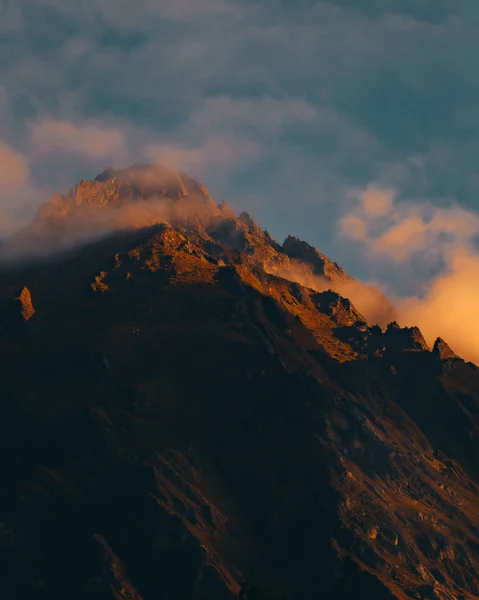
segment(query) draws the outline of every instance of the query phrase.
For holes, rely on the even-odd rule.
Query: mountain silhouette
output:
[[[393,307],[380,292],[355,280],[333,261],[292,235],[281,246],[246,213],[236,216],[226,204],[216,204],[204,186],[187,175],[155,165],[136,165],[127,169],[109,168],[93,181],[84,181],[40,208],[33,222],[0,247],[0,444],[0,579],[3,599],[28,600],[264,599],[269,598],[352,600],[425,598],[445,600],[479,598],[479,371],[439,338],[431,349],[418,328],[400,328]]]

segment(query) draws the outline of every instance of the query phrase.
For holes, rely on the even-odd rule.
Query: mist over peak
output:
[[[213,217],[222,214],[221,210],[211,198],[210,194],[202,184],[185,173],[177,173],[159,164],[136,164],[124,169],[109,167],[92,180],[83,180],[71,188],[66,194],[58,193],[39,208],[32,223],[4,241],[0,250],[0,259],[6,261],[31,260],[85,244],[115,231],[146,227],[162,221],[195,225],[201,227]]]
[[[332,290],[352,302],[353,307],[369,324],[378,324],[384,328],[388,323],[401,319],[391,301],[375,286],[358,281],[335,262],[306,242],[291,234],[280,245],[266,231],[260,228],[249,213],[243,212],[237,217],[225,202],[216,203],[204,185],[184,172],[172,170],[160,164],[141,164],[137,163],[125,168],[117,168],[110,166],[91,180],[82,180],[65,194],[56,194],[39,209],[32,223],[4,242],[0,248],[0,259],[5,263],[31,262],[91,243],[115,232],[146,229],[161,223],[167,224],[198,243],[215,258],[228,264],[237,263],[254,270],[259,268],[264,273],[296,283],[320,293]],[[415,324],[408,313],[408,325]],[[431,332],[428,328],[428,339],[432,346]]]
[[[36,218],[62,217],[86,205],[120,208],[130,204],[148,201],[171,200],[179,200],[193,197],[197,201],[202,200],[206,205],[211,198],[205,187],[185,173],[178,173],[158,164],[135,164],[130,167],[122,169],[109,167],[90,181],[86,180],[81,181],[65,195],[58,195],[41,207]]]

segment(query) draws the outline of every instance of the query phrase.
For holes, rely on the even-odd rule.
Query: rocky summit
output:
[[[479,369],[461,358],[440,338],[430,347],[417,328],[400,328],[391,304],[376,290],[360,283],[316,249],[291,235],[281,246],[246,213],[236,216],[226,204],[217,205],[203,186],[188,175],[157,166],[138,165],[122,170],[109,168],[93,181],[82,181],[65,195],[59,194],[39,210],[32,224],[1,245],[0,340],[0,473],[0,590],[4,600],[180,600],[209,599],[374,600],[397,599],[471,600],[479,596]]]

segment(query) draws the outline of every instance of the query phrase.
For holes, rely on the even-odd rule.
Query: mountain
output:
[[[479,369],[461,359],[441,338],[430,349],[418,328],[402,328],[394,321],[394,310],[379,292],[354,280],[338,265],[307,244],[291,236],[280,246],[245,213],[236,217],[226,204],[217,205],[203,186],[189,176],[156,166],[138,165],[123,170],[110,169],[42,206],[33,222],[1,247],[0,338],[0,473],[0,578],[3,599],[87,599],[109,600],[274,598],[351,600],[427,598],[445,600],[479,598],[479,479],[478,465]]]

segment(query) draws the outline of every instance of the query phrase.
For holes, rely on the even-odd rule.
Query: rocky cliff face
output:
[[[352,279],[337,265],[295,237],[277,245],[246,213],[237,218],[226,205],[217,206],[202,185],[183,175],[139,166],[123,171],[109,170],[42,208],[34,224],[14,239],[10,248],[25,248],[25,240],[65,242],[78,226],[99,213],[101,223],[115,223],[107,233],[40,260],[2,263],[0,305],[0,460],[3,485],[0,489],[0,578],[5,599],[233,599],[249,583],[261,591],[247,591],[247,599],[285,595],[292,599],[427,598],[445,600],[479,598],[479,443],[479,369],[457,357],[442,339],[430,350],[417,328],[402,329],[394,321],[382,330],[337,290],[337,283]],[[332,289],[315,290],[282,275],[300,270],[322,278]]]
[[[311,265],[314,275],[318,275],[332,280],[345,278],[347,275],[343,269],[336,263],[335,263],[305,242],[293,236],[289,235],[284,242],[282,247],[284,252],[291,258],[300,260]]]

